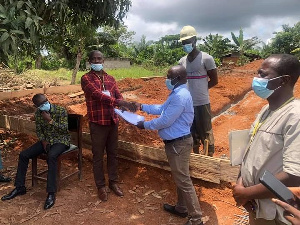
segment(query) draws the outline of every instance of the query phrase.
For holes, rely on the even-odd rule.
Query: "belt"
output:
[[[191,134],[188,134],[183,136],[170,140],[163,140],[163,141],[165,144],[174,142],[174,141],[187,139],[187,138],[191,137]]]

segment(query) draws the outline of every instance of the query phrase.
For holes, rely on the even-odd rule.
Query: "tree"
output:
[[[103,28],[103,32],[109,34],[117,43],[128,46],[132,44],[133,38],[133,37],[135,34],[135,32],[133,31],[128,31],[128,27],[126,25],[122,24],[121,23],[118,27],[108,26],[104,26]]]
[[[167,47],[168,48],[172,49],[177,48],[181,48],[182,46],[181,42],[179,41],[180,37],[180,35],[178,34],[174,35],[166,35],[163,37],[161,37],[161,38],[158,42],[162,44],[162,45]]]
[[[12,0],[3,0],[4,2],[0,9],[0,17],[2,23],[0,27],[1,34],[0,41],[3,51],[1,51],[7,55],[9,51],[17,52],[16,49],[22,52],[26,49],[29,55],[37,57],[36,64],[38,68],[40,64],[41,54],[41,49],[53,49],[65,56],[68,60],[77,58],[74,70],[77,68],[79,59],[82,54],[87,43],[85,42],[90,38],[85,38],[84,36],[94,35],[96,30],[100,26],[106,25],[118,27],[123,18],[129,9],[131,2],[130,0],[41,0],[28,0],[24,1]],[[23,41],[25,44],[26,40],[28,45],[24,46]]]
[[[11,56],[14,60],[16,66],[21,53],[30,53],[30,47],[37,43],[37,34],[40,29],[40,22],[42,19],[37,14],[36,10],[33,6],[30,0],[24,1],[20,1],[4,0],[0,6],[0,17],[1,21],[0,26],[0,44],[1,48],[0,52],[1,59],[7,63],[8,61],[8,57]]]
[[[222,58],[232,52],[233,45],[232,45],[230,40],[227,38],[223,38],[223,36],[218,34],[214,35],[210,34],[203,39],[204,44],[201,47],[203,50],[207,52],[214,57],[215,61],[220,62],[222,61]]]
[[[117,27],[107,26],[102,27],[100,32],[98,32],[92,42],[91,41],[92,44],[88,46],[88,49],[94,48],[99,50],[107,57],[121,57],[130,58],[131,54],[131,50],[130,46],[132,45],[133,35],[136,33],[133,31],[128,31],[126,26],[122,24],[119,24],[121,25]]]
[[[80,62],[83,52],[83,46],[86,46],[87,42],[90,41],[90,38],[86,38],[87,34],[91,35],[95,34],[97,28],[102,25],[108,25],[118,27],[123,18],[129,9],[131,2],[130,0],[108,0],[104,1],[100,0],[95,1],[96,0],[73,0],[68,2],[68,8],[69,6],[67,24],[72,27],[76,27],[80,23],[86,25],[81,27],[78,29],[74,29],[73,36],[68,36],[74,43],[77,47],[76,60],[76,64],[73,70],[72,79],[71,85],[75,83],[76,76],[79,66]],[[83,28],[86,27],[86,30]]]
[[[270,47],[272,48],[272,53],[276,54],[280,53],[293,54],[293,51],[295,51],[295,49],[300,48],[300,21],[293,27],[291,27],[287,25],[282,25],[283,31],[278,32],[274,32],[275,36],[271,41]]]
[[[244,37],[242,27],[239,32],[239,36],[237,37],[232,31],[231,34],[232,38],[236,46],[236,50],[240,53],[240,58],[239,62],[240,64],[244,64],[248,59],[245,55],[247,51],[251,50],[256,44],[260,43],[260,41],[256,36],[245,40]]]

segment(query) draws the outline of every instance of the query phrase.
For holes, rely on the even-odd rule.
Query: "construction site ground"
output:
[[[57,200],[55,206],[49,210],[43,211],[43,205],[46,197],[45,184],[40,182],[36,187],[31,187],[31,167],[29,166],[27,181],[27,195],[19,196],[10,201],[0,202],[0,224],[104,224],[175,225],[184,224],[186,220],[171,215],[163,211],[162,205],[167,202],[172,204],[176,202],[176,188],[171,176],[170,172],[121,159],[119,161],[119,172],[120,182],[125,194],[123,198],[118,197],[110,192],[108,202],[100,202],[97,196],[97,191],[94,183],[92,169],[92,155],[90,149],[84,149],[83,172],[83,180],[79,182],[76,176],[62,183],[62,188],[57,194]],[[229,150],[228,133],[233,130],[247,129],[255,119],[256,115],[266,102],[255,95],[251,89],[251,82],[263,60],[258,60],[241,67],[233,68],[219,72],[219,84],[210,89],[210,98],[213,117],[213,127],[216,151],[214,157],[229,158]],[[226,225],[241,224],[245,222],[246,214],[243,208],[236,207],[231,191],[232,184],[224,182],[216,184],[194,179],[193,180],[203,213],[203,218],[206,225]],[[136,79],[125,79],[118,81],[118,86],[126,100],[150,104],[159,104],[165,101],[169,93],[164,83],[164,77]],[[28,147],[36,141],[36,137],[1,129],[0,134],[0,146],[4,168],[3,173],[14,178],[16,173],[19,152]],[[143,145],[161,148],[163,152],[163,143],[155,131],[140,130],[120,119],[119,132],[119,139]],[[51,103],[65,106],[69,112],[84,114],[84,131],[88,132],[88,120],[86,114],[86,107],[83,94],[71,99],[67,94],[52,94],[47,96]],[[0,114],[15,115],[25,115],[32,118],[35,110],[31,101],[31,96],[0,101]],[[13,182],[0,184],[0,192],[1,196],[12,190]],[[66,171],[72,170],[76,162],[73,158],[63,164]],[[300,97],[299,80],[295,89],[295,97]],[[148,120],[155,117],[138,111]],[[46,165],[40,162],[38,167],[46,167]]]

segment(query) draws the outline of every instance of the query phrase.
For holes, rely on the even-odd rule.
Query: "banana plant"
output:
[[[237,37],[232,31],[231,33],[232,39],[234,42],[236,46],[236,48],[239,52],[241,56],[245,54],[246,51],[252,49],[252,47],[259,43],[260,43],[260,41],[256,36],[249,39],[244,40],[244,36],[242,28],[240,28],[239,32],[239,36]]]

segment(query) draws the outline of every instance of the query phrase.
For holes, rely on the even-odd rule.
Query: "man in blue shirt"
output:
[[[186,78],[187,74],[185,68],[182,66],[178,65],[170,68],[167,74],[166,85],[171,92],[165,103],[161,105],[150,105],[136,103],[139,109],[153,115],[160,115],[160,117],[146,122],[142,121],[137,124],[137,127],[143,129],[158,130],[159,135],[163,140],[165,144],[165,150],[171,170],[174,179],[177,187],[178,200],[175,206],[167,204],[164,204],[164,210],[181,217],[187,217],[189,214],[189,219],[185,225],[203,225],[202,219],[202,214],[199,203],[189,172],[189,160],[191,149],[192,151],[193,140],[190,133],[190,128],[192,124],[194,116],[194,112],[192,98],[186,84],[187,80]]]

